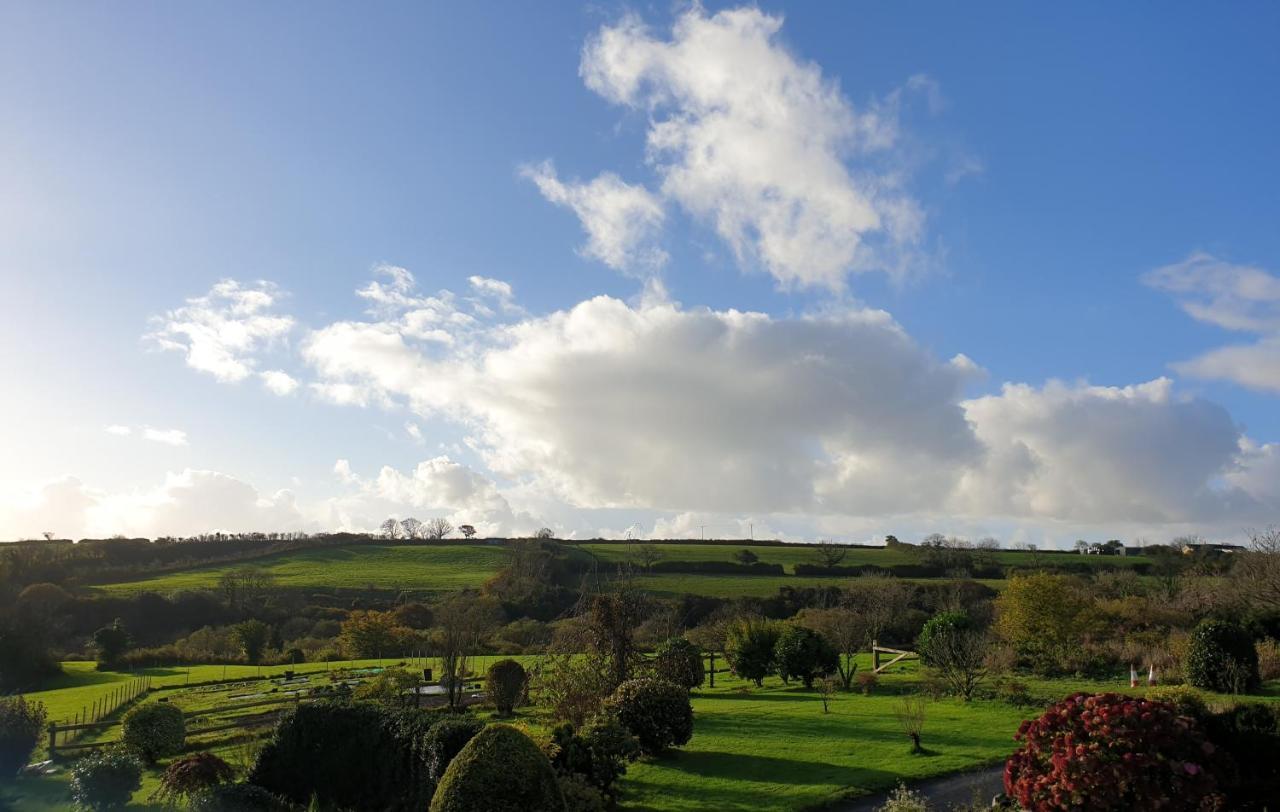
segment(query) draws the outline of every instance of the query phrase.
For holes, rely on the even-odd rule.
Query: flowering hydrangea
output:
[[[1204,736],[1195,722],[1165,703],[1112,693],[1100,694],[1075,693],[1049,708],[1040,718],[1024,722],[1014,738],[1022,744],[1005,765],[1005,793],[1031,812],[1126,810],[1225,810],[1222,788],[1225,757]]]

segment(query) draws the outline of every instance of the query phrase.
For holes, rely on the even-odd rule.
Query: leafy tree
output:
[[[823,609],[804,609],[797,617],[797,622],[822,634],[832,645],[839,655],[836,668],[842,689],[849,690],[857,671],[856,655],[867,647],[870,641],[867,619],[861,613],[847,605]]]
[[[20,769],[26,765],[38,744],[47,719],[46,707],[40,702],[28,702],[21,696],[11,697],[0,697],[0,782],[5,782],[13,778]]]
[[[93,644],[95,649],[100,670],[108,669],[116,665],[127,651],[130,645],[130,638],[121,620],[117,618],[112,625],[98,629],[93,636]]]
[[[1257,652],[1252,637],[1239,625],[1225,621],[1209,619],[1201,622],[1191,633],[1184,668],[1187,680],[1192,685],[1199,688],[1227,693],[1247,693],[1257,689],[1260,682]]]
[[[970,700],[986,675],[986,656],[989,645],[986,633],[975,625],[966,613],[958,612],[942,612],[927,621],[919,636],[917,647],[921,661],[936,672],[954,693],[966,702]]]
[[[1023,808],[1036,810],[1123,809],[1224,809],[1221,752],[1209,744],[1197,724],[1163,703],[1111,693],[1095,695],[1075,693],[1048,709],[1040,718],[1023,723],[1015,739],[1022,744],[1008,760],[1005,770],[1005,792]]]
[[[762,686],[765,677],[776,672],[774,653],[780,630],[776,624],[767,620],[751,619],[740,621],[730,626],[725,639],[725,655],[734,673],[744,679],[750,679],[758,686]]]
[[[464,524],[458,527],[459,532],[468,540],[475,536],[477,532],[475,526],[468,524]]]
[[[62,667],[50,652],[40,629],[30,624],[25,624],[13,618],[0,619],[0,694],[30,689],[41,681],[60,672]]]
[[[816,631],[800,625],[786,624],[781,631],[775,644],[774,659],[779,675],[785,680],[799,678],[807,689],[812,689],[815,678],[835,672],[839,665],[839,655],[829,641]]]
[[[534,536],[535,539],[544,540],[549,540],[554,538],[554,531],[547,527],[543,527],[536,532]]]
[[[416,690],[422,684],[419,676],[399,667],[385,668],[374,678],[363,683],[354,690],[353,697],[358,700],[375,702],[387,708],[416,706]]]
[[[254,666],[260,662],[270,636],[271,630],[268,625],[257,619],[251,619],[238,624],[234,628],[235,637],[248,663]]]
[[[996,628],[1001,637],[1013,646],[1018,655],[1026,660],[1040,673],[1058,673],[1072,653],[1079,649],[1085,635],[1096,624],[1091,602],[1077,590],[1066,576],[1039,573],[1027,576],[1016,576],[1008,581],[1005,589],[996,600]]]
[[[344,651],[351,659],[360,659],[386,656],[397,652],[404,635],[402,629],[393,613],[370,610],[356,610],[351,612],[341,626],[340,641]]]
[[[733,557],[736,562],[745,566],[749,566],[758,562],[759,556],[750,549],[744,548],[733,554]]]
[[[449,765],[431,801],[430,812],[564,812],[565,802],[551,764],[533,741],[514,727],[497,723],[488,727],[469,742]]]
[[[628,680],[633,667],[639,658],[639,652],[635,642],[635,631],[642,621],[648,607],[645,596],[625,582],[613,592],[597,594],[590,597],[584,617],[589,645],[594,651],[605,659],[609,665],[612,682],[615,687]]]
[[[697,689],[703,684],[705,673],[701,648],[684,638],[672,638],[659,645],[655,652],[653,665],[655,674],[660,678],[682,686],[687,690]]]
[[[613,687],[607,662],[597,655],[551,654],[540,661],[531,679],[531,687],[537,706],[546,709],[553,722],[568,722],[576,727],[580,726],[598,710],[603,699],[608,696]]]
[[[638,741],[642,751],[649,755],[657,755],[670,747],[684,745],[691,738],[693,730],[693,712],[687,689],[675,684],[661,680],[643,678],[628,681],[619,686],[603,705],[604,712],[615,717]]]

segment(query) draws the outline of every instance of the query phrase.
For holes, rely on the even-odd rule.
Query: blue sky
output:
[[[675,533],[705,523],[733,530],[748,522],[788,537],[872,538],[900,527],[1056,543],[1083,534],[1159,537],[1180,532],[1233,535],[1278,515],[1280,334],[1277,129],[1280,13],[1272,4],[1075,6],[925,4],[733,5],[409,4],[260,4],[92,6],[29,2],[0,9],[0,335],[10,396],[0,406],[0,488],[13,506],[0,513],[0,535],[196,532],[213,520],[189,508],[209,487],[224,495],[228,530],[256,522],[310,528],[366,525],[380,515],[484,515],[495,533],[546,523],[565,533]],[[685,125],[732,100],[701,79],[761,42],[778,70],[819,77],[821,110],[778,90],[781,113],[738,172],[788,165],[788,150],[829,126],[838,136],[811,166],[830,158],[848,171],[788,178],[795,211],[836,191],[871,200],[881,224],[858,233],[879,249],[818,275],[808,261],[842,238],[808,234],[782,261],[758,251],[761,201],[733,198],[758,179],[672,173],[692,165],[652,145],[655,121]],[[697,418],[672,430],[699,438],[701,473],[674,492],[644,478],[661,462],[608,435],[652,431],[695,411],[734,411],[733,390],[664,363],[663,348],[722,365],[730,382],[769,372],[798,385],[762,357],[823,357],[848,376],[826,413],[760,407],[779,432],[772,465],[743,452],[751,433],[711,439]],[[419,294],[477,295],[471,276],[510,283],[512,308],[441,356],[438,339],[404,338],[421,356],[448,366],[417,369],[430,380],[370,382],[311,346],[334,324],[399,324],[406,311],[372,313],[364,289],[381,263],[411,271]],[[244,355],[251,377],[222,381],[156,340],[177,309],[226,280],[271,282],[271,308],[292,326]],[[610,356],[619,378],[590,376],[592,358],[536,349],[567,339],[554,317],[600,295],[622,303],[657,356]],[[596,201],[586,184],[610,172],[660,223],[626,209],[607,224],[624,245],[613,266],[590,251],[586,222],[564,200]],[[878,436],[878,414],[857,411],[883,387],[897,416],[937,397],[922,426],[957,421],[937,448]],[[769,314],[759,356],[679,343],[687,330],[740,330],[730,310]],[[739,29],[696,51],[707,63],[681,74],[678,25],[722,34],[731,15],[777,27],[757,42]],[[1171,381],[1134,415],[1092,414],[1090,405],[1124,390],[1164,376]],[[467,400],[500,348],[540,371]],[[629,57],[650,59],[646,83],[633,88],[606,55],[583,56],[611,30]],[[886,335],[851,332],[842,318],[884,310],[911,344],[905,357]],[[1084,452],[1119,445],[1111,431],[1169,451],[1113,461]],[[582,392],[628,391],[630,407],[602,402],[587,420],[574,409]],[[365,406],[336,404],[315,387],[337,382],[364,387]],[[1091,466],[1132,476],[1107,483],[1123,500],[1086,492]],[[298,388],[277,396],[252,377],[271,368],[287,372]],[[737,243],[715,224],[753,207]],[[901,205],[918,219],[899,234],[884,224]],[[591,447],[632,476],[594,471]],[[530,179],[546,160],[554,164],[552,193]],[[833,333],[798,337],[794,328],[815,317]],[[904,388],[893,370],[936,364]],[[1032,403],[1002,396],[1004,383],[1027,386]],[[872,116],[882,143],[854,145]],[[379,364],[344,344],[343,364]],[[986,374],[953,374],[960,353]],[[984,430],[973,402],[985,396],[992,426]],[[1209,356],[1222,347],[1258,345],[1237,357]],[[754,494],[795,493],[793,500],[753,503]],[[659,301],[687,318],[653,319]],[[973,497],[974,489],[1018,493],[1018,498]],[[1097,430],[1096,446],[1061,440]],[[1001,466],[1008,447],[1032,461]],[[668,466],[683,465],[676,445],[664,450]],[[1038,409],[1015,433],[1002,428]]]

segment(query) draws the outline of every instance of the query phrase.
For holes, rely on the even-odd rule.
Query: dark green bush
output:
[[[211,752],[198,752],[174,760],[169,764],[161,778],[159,788],[151,795],[151,800],[171,805],[194,798],[221,784],[230,782],[234,776],[234,769],[226,762]]]
[[[925,623],[917,639],[916,649],[920,654],[920,660],[926,665],[934,666],[939,665],[929,658],[928,654],[933,648],[935,640],[942,637],[969,630],[973,625],[971,620],[966,613],[957,611],[947,611],[936,614]]]
[[[552,732],[552,741],[555,746],[554,767],[561,773],[578,775],[601,792],[608,799],[612,799],[613,784],[626,772],[628,762],[633,761],[640,756],[639,742],[615,717],[604,715],[589,720],[579,731],[568,724],[562,725]]]
[[[517,661],[510,659],[503,659],[491,665],[487,672],[486,689],[489,698],[493,703],[500,716],[510,716],[523,697],[526,687],[528,676],[523,666]]]
[[[10,781],[27,764],[38,743],[46,722],[47,716],[44,705],[38,702],[28,702],[21,696],[0,698],[0,782]]]
[[[1228,752],[1235,764],[1235,776],[1228,793],[1232,809],[1268,809],[1280,795],[1280,716],[1272,706],[1262,703],[1244,703],[1217,714],[1212,714],[1204,721],[1209,740]]]
[[[546,757],[528,737],[513,727],[499,724],[489,726],[474,737],[452,761],[442,778],[430,805],[430,812],[565,812],[566,806],[555,772]]]
[[[126,713],[123,719],[122,744],[150,764],[159,758],[175,754],[181,751],[185,743],[185,721],[182,711],[171,704],[159,702],[149,702],[135,707]]]
[[[819,633],[806,627],[789,624],[782,629],[775,644],[774,659],[779,675],[785,680],[800,679],[806,688],[812,688],[815,678],[836,672],[838,665],[838,651]]]
[[[752,680],[757,686],[761,686],[765,677],[775,672],[774,650],[780,631],[777,624],[766,620],[745,620],[734,624],[729,629],[725,639],[725,655],[734,673],[741,678]]]
[[[249,783],[220,784],[194,796],[189,800],[188,809],[192,812],[288,812],[291,805],[261,787]]]
[[[684,638],[672,638],[659,645],[655,653],[654,672],[657,677],[684,687],[688,690],[694,690],[703,684],[705,673],[702,657],[702,651],[700,647]]]
[[[425,806],[432,786],[421,747],[415,737],[422,727],[408,720],[405,713],[390,713],[373,704],[318,703],[301,706],[283,719],[260,752],[247,780],[295,804],[307,805],[313,797],[324,807],[389,810],[420,810]]]
[[[424,753],[429,776],[433,782],[440,782],[450,763],[469,741],[484,729],[484,723],[474,717],[463,715],[448,715],[434,724],[426,735],[424,741]]]
[[[1239,625],[1221,620],[1204,620],[1194,629],[1190,637],[1184,669],[1188,683],[1202,689],[1231,693],[1247,693],[1256,690],[1260,682],[1257,654],[1252,637]]]
[[[89,810],[111,810],[123,808],[128,804],[133,794],[141,787],[142,765],[136,756],[121,748],[108,748],[93,752],[77,760],[71,770],[70,790],[73,802],[77,808]]]
[[[682,745],[688,742],[693,733],[693,713],[687,690],[677,684],[655,679],[637,679],[622,683],[604,703],[603,712],[612,715],[637,739],[643,752],[650,755],[657,755],[669,747]]]

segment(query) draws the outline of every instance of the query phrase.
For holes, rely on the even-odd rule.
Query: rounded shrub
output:
[[[960,632],[968,631],[972,626],[972,621],[966,613],[957,611],[949,611],[936,614],[925,623],[918,636],[916,646],[921,662],[927,665],[934,666],[938,665],[929,657],[929,652],[935,648],[938,642]]]
[[[149,763],[153,763],[159,758],[176,754],[181,751],[185,743],[185,723],[182,711],[171,704],[159,702],[149,702],[135,707],[126,713],[123,719],[122,744]]]
[[[1145,695],[1147,699],[1164,703],[1174,708],[1178,714],[1198,720],[1204,719],[1208,713],[1208,707],[1203,694],[1197,689],[1183,685],[1170,685],[1150,688]]]
[[[600,715],[589,720],[582,728],[575,730],[572,725],[564,724],[552,730],[551,742],[554,746],[552,764],[560,773],[578,776],[595,788],[608,800],[612,800],[614,783],[626,772],[627,764],[640,756],[640,746],[635,737],[612,715]],[[566,790],[566,803],[570,800]]]
[[[1247,693],[1256,690],[1260,682],[1257,653],[1251,636],[1239,625],[1221,620],[1204,620],[1191,632],[1183,671],[1189,684],[1202,689],[1228,693]]]
[[[219,784],[196,795],[189,800],[187,808],[192,812],[287,812],[292,808],[290,804],[260,787],[249,783]]]
[[[36,748],[48,717],[44,705],[38,702],[28,702],[22,696],[0,698],[0,782],[9,781],[27,764]]]
[[[88,810],[108,810],[121,809],[128,804],[133,794],[141,787],[142,765],[138,758],[130,752],[121,748],[108,748],[93,752],[77,760],[71,770],[70,788],[72,801],[77,808]]]
[[[483,722],[473,717],[464,715],[448,715],[434,724],[426,734],[423,741],[423,750],[428,772],[432,781],[439,782],[453,759],[485,726]]]
[[[196,797],[218,785],[232,781],[234,770],[227,762],[210,752],[198,752],[176,759],[170,763],[161,777],[160,786],[152,796],[152,800],[168,804],[173,804]]]
[[[1086,799],[1088,809],[1201,809],[1224,808],[1223,757],[1195,722],[1164,703],[1111,693],[1095,695],[1076,693],[1049,708],[1040,718],[1024,722],[1014,738],[1022,744],[1007,761],[1004,776],[1005,792],[1024,808],[1045,812],[1082,809],[1081,802]]]
[[[488,727],[472,738],[453,760],[443,775],[430,804],[430,812],[565,812],[566,806],[555,773],[546,757],[532,740],[515,728],[503,723]]]
[[[666,681],[653,679],[636,679],[622,683],[604,703],[603,712],[615,717],[637,740],[643,753],[657,755],[669,747],[678,746],[688,743],[693,731],[693,713],[688,691],[681,686]]]
[[[753,681],[757,686],[761,686],[765,677],[775,672],[774,650],[780,631],[777,624],[766,620],[744,620],[734,624],[728,630],[725,640],[725,655],[735,675]]]
[[[806,688],[812,688],[815,678],[832,673],[838,668],[838,653],[825,637],[813,630],[802,626],[788,624],[781,631],[775,644],[774,659],[780,676],[785,680],[800,679]]]
[[[489,697],[500,716],[510,716],[523,697],[527,684],[528,676],[523,666],[514,659],[505,659],[494,663],[487,671],[486,688]]]
[[[1224,749],[1235,763],[1235,779],[1228,791],[1232,809],[1267,809],[1273,807],[1276,798],[1280,798],[1280,713],[1270,704],[1255,702],[1239,704],[1207,718],[1205,727],[1210,740]]]
[[[653,664],[655,675],[659,678],[691,690],[699,688],[703,683],[705,675],[701,648],[684,637],[670,638],[657,647]]]
[[[416,733],[421,728],[374,704],[333,702],[302,705],[282,719],[259,753],[247,780],[290,802],[305,806],[314,798],[324,808],[397,810],[420,809],[426,805],[432,786]]]

